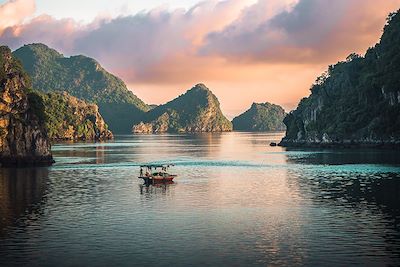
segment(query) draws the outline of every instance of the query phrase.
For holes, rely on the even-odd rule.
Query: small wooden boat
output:
[[[178,176],[176,175],[175,175],[167,173],[167,171],[171,166],[175,166],[173,164],[170,164],[166,165],[144,165],[140,166],[140,174],[139,179],[143,179],[145,183],[149,184],[154,183],[169,183],[173,182],[173,179]]]

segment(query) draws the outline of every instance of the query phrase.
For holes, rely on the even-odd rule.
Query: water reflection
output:
[[[292,163],[303,164],[326,165],[333,165],[356,164],[375,164],[396,165],[400,166],[400,162],[399,151],[391,150],[382,150],[360,149],[349,150],[327,149],[323,150],[309,149],[302,150],[296,149],[285,149],[288,153],[288,161]]]
[[[64,266],[131,266],[133,262],[139,266],[266,266],[299,265],[314,266],[389,265],[397,266],[400,259],[399,235],[400,169],[398,152],[368,151],[287,150],[279,147],[270,147],[268,143],[278,141],[282,136],[278,134],[224,133],[220,134],[123,136],[110,143],[79,143],[54,145],[57,164],[48,169],[50,173],[31,178],[34,172],[1,174],[0,216],[8,218],[5,228],[8,232],[5,238],[0,238],[0,257],[3,263]],[[143,185],[137,177],[141,163],[176,162],[173,172],[178,175],[174,184]],[[34,217],[39,218],[35,224],[25,227]],[[18,175],[21,179],[10,179]]]
[[[389,212],[395,219],[400,213],[400,172],[393,172],[392,169],[386,169],[385,166],[395,166],[400,163],[399,153],[395,151],[338,151],[315,151],[311,153],[301,153],[288,156],[288,162],[298,164],[316,166],[309,168],[301,168],[289,171],[289,184],[296,184],[296,188],[300,188],[303,190],[302,194],[311,195],[314,200],[321,201],[333,201],[338,205],[357,206],[364,203],[368,207],[379,207]],[[342,167],[330,168],[333,165],[344,165]]]
[[[47,186],[48,172],[47,168],[28,168],[24,169],[0,169],[0,235],[4,235],[7,228],[15,226],[19,223],[19,218],[24,217],[34,217],[34,214],[40,211],[41,206],[45,201],[44,197]]]
[[[105,159],[105,153],[106,147],[104,146],[96,146],[96,150],[95,148],[96,154],[96,164],[104,164],[106,162]]]
[[[166,194],[170,187],[171,186],[175,184],[173,181],[171,181],[169,182],[158,183],[150,184],[145,183],[139,185],[139,190],[141,195],[160,194]]]
[[[301,169],[289,171],[287,180],[289,186],[298,190],[303,199],[309,199],[313,201],[311,206],[320,211],[325,210],[326,214],[311,214],[315,225],[321,224],[323,219],[327,224],[326,230],[315,231],[314,235],[327,238],[325,244],[330,240],[339,248],[342,243],[342,251],[337,248],[337,252],[342,254],[341,259],[348,257],[351,263],[350,251],[356,252],[352,246],[368,246],[368,252],[357,251],[357,257],[367,257],[371,254],[376,256],[370,260],[370,264],[392,264],[400,260],[400,173],[384,172],[361,172],[354,170],[345,172],[341,171],[334,171],[322,165],[317,169]],[[341,263],[329,258],[330,263],[334,265]],[[353,259],[355,265],[360,263]],[[371,157],[371,162],[376,162]]]

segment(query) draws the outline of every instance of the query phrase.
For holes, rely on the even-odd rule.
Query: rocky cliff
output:
[[[400,147],[400,82],[399,78],[400,72],[400,13],[395,13],[390,15],[380,42],[374,47],[369,49],[364,57],[354,54],[350,55],[346,60],[329,67],[328,71],[319,77],[311,89],[311,95],[301,101],[297,108],[286,117],[284,121],[287,127],[286,137],[281,141],[282,146],[377,146]]]
[[[39,112],[34,105],[29,100],[28,96],[29,78],[25,73],[19,61],[14,59],[9,48],[2,46],[0,49],[0,92],[1,96],[0,101],[0,163],[2,166],[15,165],[49,165],[53,163],[53,159],[51,154],[49,141],[45,131],[44,122],[40,120]]]
[[[250,109],[245,112],[237,117],[233,119],[233,129],[237,131],[251,131],[249,132],[258,131],[282,131],[286,129],[286,127],[283,122],[286,115],[285,110],[280,106],[272,104],[267,102],[268,103],[253,103]]]
[[[215,132],[232,131],[232,124],[222,113],[220,109],[220,104],[216,96],[203,84],[198,84],[184,94],[166,104],[158,106],[148,112],[143,121],[133,126],[132,131],[135,133],[155,133],[176,132],[180,133],[189,132]]]
[[[104,121],[98,110],[98,106],[94,104],[91,104],[72,96],[65,92],[61,93],[36,93],[43,103],[45,112],[45,124],[49,137],[54,140],[98,140],[96,141],[112,139],[113,136],[107,125]]]
[[[79,55],[80,56],[65,57],[55,50],[50,48],[43,44],[30,44],[17,49],[13,54],[22,61],[24,67],[32,79],[33,88],[45,92],[60,92],[65,91],[74,96],[86,101],[97,104],[102,115],[112,131],[120,133],[129,133],[133,122],[138,121],[142,118],[144,113],[150,109],[147,105],[130,91],[122,80],[106,71],[98,62],[91,58]]]

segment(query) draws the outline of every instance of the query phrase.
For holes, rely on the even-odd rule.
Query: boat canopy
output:
[[[141,165],[140,168],[154,169],[163,168],[169,168],[173,166],[174,166],[174,164],[170,164],[158,165],[151,164],[149,165]]]

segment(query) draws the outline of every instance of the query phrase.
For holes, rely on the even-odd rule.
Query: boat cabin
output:
[[[142,179],[146,182],[144,183],[166,182],[172,182],[173,180],[177,175],[173,175],[168,173],[167,172],[170,167],[175,166],[172,164],[165,164],[163,165],[141,165],[140,168],[140,175],[138,178]]]

